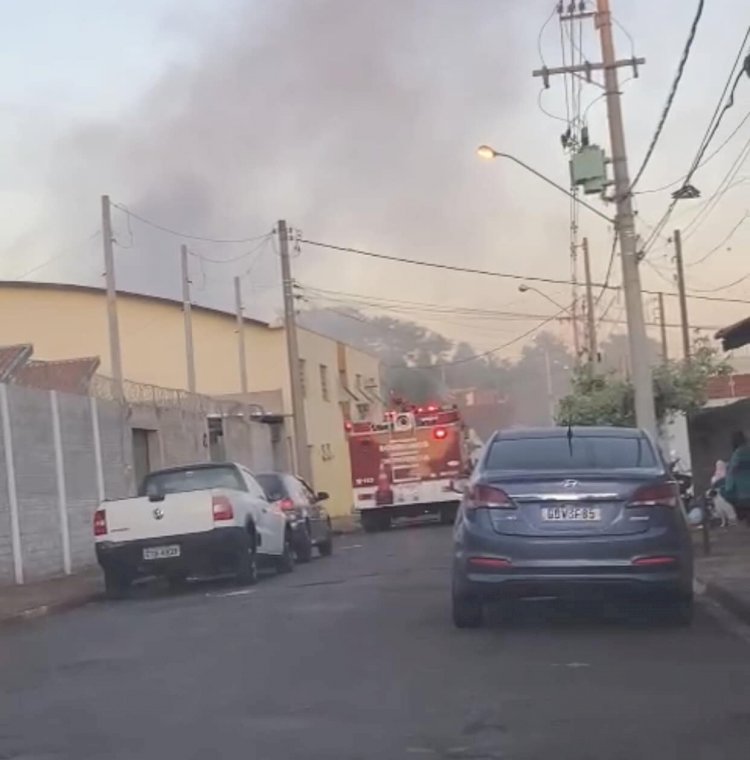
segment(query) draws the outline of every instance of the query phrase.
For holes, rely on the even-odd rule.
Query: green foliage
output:
[[[614,371],[601,372],[586,365],[577,369],[574,374],[571,393],[559,402],[556,418],[559,424],[635,426],[634,391],[630,380],[617,375]],[[663,424],[680,412],[689,414],[698,410],[705,404],[708,380],[712,377],[729,373],[732,369],[704,337],[695,340],[691,362],[668,362],[656,366],[653,373],[654,395],[658,424]]]

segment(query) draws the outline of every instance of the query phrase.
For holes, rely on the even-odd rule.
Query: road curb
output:
[[[728,590],[720,584],[696,578],[696,590],[700,593],[710,598],[719,604],[736,617],[746,624],[750,625],[750,604],[744,599]]]
[[[75,609],[102,598],[101,591],[92,591],[78,596],[25,609],[10,615],[0,615],[0,628],[16,626],[55,614],[61,613]]]

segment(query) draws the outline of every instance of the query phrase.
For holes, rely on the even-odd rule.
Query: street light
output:
[[[562,311],[570,312],[570,306],[565,306],[539,289],[522,282],[518,287],[519,292],[524,293],[531,291],[536,293],[544,298]]]
[[[579,198],[577,194],[570,192],[541,173],[511,154],[497,151],[490,146],[485,144],[478,147],[477,154],[482,159],[489,160],[500,158],[505,158],[519,165],[565,195],[594,213],[605,220],[610,224],[614,224],[614,220],[591,205]]]

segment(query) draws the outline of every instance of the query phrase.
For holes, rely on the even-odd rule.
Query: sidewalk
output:
[[[729,528],[711,530],[711,555],[705,556],[700,531],[694,531],[695,559],[695,573],[698,584],[705,587],[705,593],[725,607],[746,623],[750,624],[750,529],[742,524]]]
[[[98,597],[104,592],[99,568],[92,568],[78,574],[20,585],[0,586],[0,627],[81,606]]]

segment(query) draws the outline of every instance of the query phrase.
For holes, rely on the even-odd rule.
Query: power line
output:
[[[706,220],[729,190],[742,182],[734,183],[733,181],[742,168],[750,153],[750,137],[731,166],[720,182],[719,186],[716,190],[708,199],[703,207],[698,211],[690,222],[684,226],[685,235],[684,238],[686,240],[693,236]]]
[[[219,244],[237,244],[253,242],[265,237],[270,233],[244,238],[220,238],[190,234],[173,229],[155,222],[137,214],[129,209],[124,205],[113,202],[110,205],[131,217],[146,225],[166,233],[180,238]]]
[[[708,164],[716,155],[718,155],[737,134],[750,118],[750,111],[748,111],[732,132],[725,138],[723,142],[702,161],[697,168],[701,168]],[[634,194],[638,195],[650,194],[664,191],[684,181],[688,176],[687,174],[675,180],[659,187],[646,190],[641,190]]]
[[[678,68],[657,126],[643,160],[630,186],[631,193],[641,178],[653,154],[664,127],[676,95],[696,34],[698,26],[704,10],[704,0],[699,0],[695,16],[679,63]]]
[[[485,358],[498,352],[524,339],[559,317],[563,313],[568,309],[564,309],[556,314],[544,320],[530,329],[501,345],[489,350],[464,359],[456,360],[448,362],[443,362],[427,365],[414,365],[406,367],[400,366],[391,366],[390,369],[401,369],[416,370],[438,368],[459,365]]]
[[[366,257],[398,263],[456,272],[529,282],[539,282],[547,284],[572,286],[573,281],[569,279],[552,278],[533,275],[521,275],[433,262],[398,257],[350,247],[336,245],[302,238],[299,243],[335,251],[349,253]],[[691,296],[695,299],[708,301],[750,304],[750,300],[714,298],[706,296]],[[592,287],[614,290],[621,290],[621,286],[616,286],[606,283],[592,282]],[[658,295],[659,291],[645,290],[641,292],[651,295]],[[665,293],[669,296],[677,296],[672,293]]]
[[[503,311],[456,306],[448,308],[443,304],[431,302],[390,299],[342,291],[335,291],[299,284],[304,293],[311,292],[312,300],[319,303],[333,303],[347,305],[353,308],[373,308],[396,313],[419,314],[434,314],[435,320],[441,320],[443,316],[451,316],[469,318],[473,317],[489,321],[512,321],[546,319],[551,315],[523,312]],[[625,320],[606,319],[606,312],[597,322],[611,322],[617,324],[626,324]],[[702,329],[718,329],[723,325],[701,325]],[[679,328],[679,323],[667,323],[666,327]],[[659,322],[647,322],[647,326],[659,326]],[[345,315],[344,310],[328,309]],[[565,316],[557,318],[562,321],[570,318]],[[615,293],[615,301],[620,293]]]
[[[743,72],[747,71],[750,75],[750,56],[746,57],[744,65],[735,76],[735,71],[742,58],[745,46],[750,35],[750,25],[746,31],[734,62],[703,137],[689,169],[683,180],[681,187],[673,193],[671,201],[653,233],[644,247],[644,251],[648,252],[652,246],[657,236],[667,224],[680,197],[680,190],[687,187],[693,175],[700,165],[707,150],[720,125],[724,115],[734,105],[734,93]],[[729,91],[729,98],[722,109],[722,106]],[[731,82],[734,75],[734,84]]]
[[[733,227],[730,231],[720,242],[699,258],[691,262],[687,263],[686,267],[692,267],[703,263],[707,260],[729,242],[735,234],[750,216],[750,212],[746,211],[737,223]]]
[[[270,232],[265,235],[257,246],[236,256],[225,259],[215,259],[189,249],[190,254],[204,262],[214,264],[221,265],[235,263],[253,254],[265,246],[274,233]]]
[[[615,230],[609,259],[604,282],[601,286],[601,289],[597,297],[595,304],[598,307],[604,293],[609,287],[609,283],[612,272],[614,261],[616,256],[616,252],[618,239],[618,232]]]

